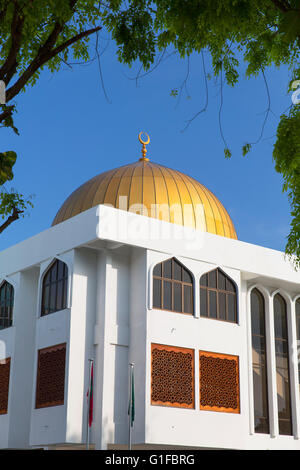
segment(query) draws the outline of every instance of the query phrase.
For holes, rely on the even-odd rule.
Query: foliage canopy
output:
[[[224,76],[228,85],[234,86],[239,79],[240,57],[247,65],[246,76],[256,76],[272,65],[279,66],[284,64],[290,67],[293,80],[300,79],[299,53],[300,49],[300,0],[217,0],[213,3],[209,0],[115,0],[101,2],[93,0],[0,0],[0,80],[4,80],[7,88],[7,104],[29,85],[35,85],[43,68],[47,67],[52,72],[57,72],[63,64],[68,63],[69,57],[86,61],[90,58],[89,38],[103,27],[109,31],[118,48],[118,60],[130,66],[138,59],[147,71],[168,48],[173,48],[183,58],[194,52],[208,51],[211,57],[214,74]],[[300,263],[300,104],[296,104],[280,117],[273,154],[276,170],[282,174],[284,182],[283,189],[288,192],[291,205],[292,222],[286,250],[289,255],[295,255]],[[17,132],[12,119],[16,104],[1,105],[0,120],[2,126],[11,128]],[[8,179],[11,172],[12,154],[8,153]],[[251,150],[251,144],[246,143],[241,152],[245,155]],[[225,147],[225,156],[230,157],[230,150]]]

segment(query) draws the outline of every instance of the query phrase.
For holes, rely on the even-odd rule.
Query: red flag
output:
[[[90,382],[89,397],[89,427],[91,427],[93,420],[93,363],[92,361],[91,368]]]

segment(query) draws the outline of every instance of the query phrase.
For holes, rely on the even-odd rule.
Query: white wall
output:
[[[95,328],[95,368],[96,372],[95,385],[95,403],[99,404],[95,413],[95,421],[92,436],[97,449],[106,449],[108,443],[125,443],[127,434],[127,392],[129,328],[129,305],[130,279],[129,260],[127,250],[106,250],[98,255],[97,298],[97,316]]]
[[[272,448],[283,445],[290,448],[299,448],[299,440],[284,436],[276,436],[273,440],[265,436],[251,434],[251,395],[248,304],[247,297],[247,280],[259,278],[267,281],[270,292],[280,286],[294,295],[300,292],[300,276],[280,252],[205,233],[199,233],[198,244],[190,243],[193,232],[189,229],[180,229],[167,223],[103,206],[98,206],[0,253],[0,279],[10,276],[17,284],[16,293],[26,300],[25,304],[16,302],[16,314],[14,326],[0,332],[0,337],[6,344],[5,357],[11,356],[12,383],[16,383],[9,398],[9,414],[0,417],[0,446],[25,445],[25,429],[28,424],[28,410],[23,407],[20,383],[25,379],[25,403],[30,402],[31,418],[30,445],[44,445],[56,443],[85,443],[87,415],[88,359],[95,358],[95,418],[91,437],[97,448],[106,448],[107,444],[127,444],[128,362],[135,362],[136,419],[133,434],[133,442],[158,444],[245,448]],[[150,343],[159,343],[195,349],[195,410],[190,410],[150,405]],[[240,360],[241,413],[237,415],[199,410],[198,372],[198,349],[215,352],[238,355]],[[190,316],[152,309],[152,269],[154,264],[174,255],[193,272],[195,283],[195,316]],[[239,290],[239,325],[199,317],[199,281],[201,274],[219,266],[237,283]],[[65,402],[63,406],[35,410],[35,386],[38,349],[63,342],[67,343]],[[40,318],[40,288],[44,271],[55,256],[67,262],[70,270],[68,306],[66,310]],[[152,236],[162,228],[171,228],[169,238]],[[296,415],[299,420],[299,398],[294,397],[297,406]],[[18,399],[18,405],[12,410],[13,403]],[[22,425],[18,414],[23,412]],[[126,249],[118,243],[128,245]]]

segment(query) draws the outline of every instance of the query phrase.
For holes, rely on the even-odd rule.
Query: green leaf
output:
[[[230,157],[231,159],[232,154],[230,150],[227,148],[225,148],[224,151],[225,158],[229,159]]]
[[[6,181],[11,180],[13,179],[13,175],[12,168],[13,167],[15,163],[17,158],[17,154],[13,151],[6,151],[8,152],[4,152],[0,153],[0,183],[1,185],[5,183]]]
[[[243,156],[246,156],[249,152],[250,151],[252,146],[251,145],[250,143],[246,143],[242,148],[242,152]]]

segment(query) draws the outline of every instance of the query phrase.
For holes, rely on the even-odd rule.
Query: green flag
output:
[[[130,424],[132,428],[133,426],[135,415],[135,403],[134,384],[134,370],[132,366],[131,367],[131,375],[130,373],[131,387],[130,385],[131,392],[129,400],[128,414],[130,417]]]

